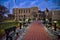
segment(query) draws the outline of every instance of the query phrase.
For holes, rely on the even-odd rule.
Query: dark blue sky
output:
[[[50,10],[55,9],[60,9],[60,2],[59,4],[60,0],[16,0],[16,3],[14,2],[15,0],[0,0],[0,4],[3,5],[7,6],[6,7],[10,9],[11,12],[14,7],[21,8],[25,8],[30,7],[37,6],[39,9],[44,10],[47,8]]]

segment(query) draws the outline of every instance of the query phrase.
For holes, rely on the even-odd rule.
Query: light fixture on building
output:
[[[54,23],[57,23],[57,21],[54,21]]]

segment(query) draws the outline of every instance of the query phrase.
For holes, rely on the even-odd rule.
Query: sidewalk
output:
[[[51,39],[52,40],[57,40],[56,36],[54,35],[52,30],[50,28],[46,28],[46,26],[44,27],[49,34],[49,35]]]
[[[16,29],[15,36],[13,33],[14,37],[13,35],[13,40],[18,40],[22,39],[22,38],[26,32],[29,27],[23,27],[22,25],[22,29],[18,28]],[[0,39],[1,40],[6,40],[6,36],[2,36],[4,37]],[[17,31],[19,35],[17,37],[16,33]],[[28,25],[30,25],[29,23]]]
[[[20,35],[17,39],[18,40],[22,40],[28,30],[31,25],[30,23],[29,26],[26,28],[21,29],[23,30]]]
[[[29,28],[27,32],[24,36],[22,40],[51,40],[48,33],[47,33],[45,29],[42,25],[41,23],[36,22],[32,23],[32,24]]]
[[[44,25],[47,32],[49,33],[51,40],[58,40],[58,36],[56,35],[56,31],[54,31],[54,27],[47,27],[49,26],[45,27],[47,26],[43,24]]]

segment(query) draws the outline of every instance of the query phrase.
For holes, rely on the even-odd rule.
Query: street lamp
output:
[[[46,28],[47,26],[48,18],[47,20],[46,18]]]
[[[54,21],[54,28],[55,32],[56,30],[57,26],[56,28],[57,21]]]

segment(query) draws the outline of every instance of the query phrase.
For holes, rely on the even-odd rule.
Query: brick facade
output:
[[[60,20],[60,10],[53,10],[52,13],[52,20]]]
[[[20,21],[24,19],[24,18],[26,19],[29,18],[27,19],[31,18],[30,19],[34,18],[33,15],[34,14],[38,14],[38,8],[36,7],[32,7],[30,8],[13,8],[13,13],[15,16],[15,20]]]

